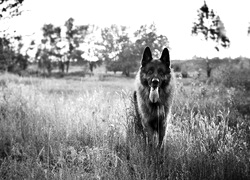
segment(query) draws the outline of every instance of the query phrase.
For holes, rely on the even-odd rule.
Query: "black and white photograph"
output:
[[[0,180],[250,180],[250,0],[242,0],[97,0],[0,0]]]

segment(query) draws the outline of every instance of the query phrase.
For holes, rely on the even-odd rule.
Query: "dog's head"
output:
[[[155,103],[159,102],[160,92],[161,91],[167,86],[169,82],[171,77],[170,60],[169,52],[167,48],[164,48],[164,49],[160,58],[161,59],[153,59],[152,56],[151,51],[149,47],[146,47],[143,54],[141,62],[141,66],[140,71],[141,69],[141,76],[140,74],[142,84],[145,86],[149,87],[150,91],[149,94],[149,98],[151,102],[151,103]]]

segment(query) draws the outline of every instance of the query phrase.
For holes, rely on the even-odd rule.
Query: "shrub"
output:
[[[182,78],[188,78],[188,72],[184,70],[180,73],[182,74]]]
[[[226,87],[230,88],[232,87],[238,89],[250,91],[250,70],[247,68],[240,68],[235,65],[231,64],[232,65],[225,64],[216,69],[217,70],[213,72],[213,75],[212,80],[217,84],[222,84]]]
[[[181,65],[179,64],[172,64],[171,67],[175,72],[181,72]]]

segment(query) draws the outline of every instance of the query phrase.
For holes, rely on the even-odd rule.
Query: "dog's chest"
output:
[[[148,121],[157,121],[155,120],[159,121],[159,120],[161,121],[165,119],[166,115],[166,111],[163,105],[154,105],[150,104],[152,105],[149,104],[148,108],[147,106],[148,117]]]
[[[151,108],[151,110],[154,109],[153,110],[150,114],[150,115],[147,120],[147,123],[152,129],[157,131],[159,129],[159,125],[161,128],[164,123],[165,125],[166,118],[166,114],[164,106],[159,106],[155,108]]]

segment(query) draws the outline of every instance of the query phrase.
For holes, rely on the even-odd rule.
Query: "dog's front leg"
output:
[[[159,130],[158,134],[159,132],[159,142],[158,146],[161,147],[163,142],[164,136],[165,138],[166,129],[166,125],[162,125],[164,124],[160,125]]]

